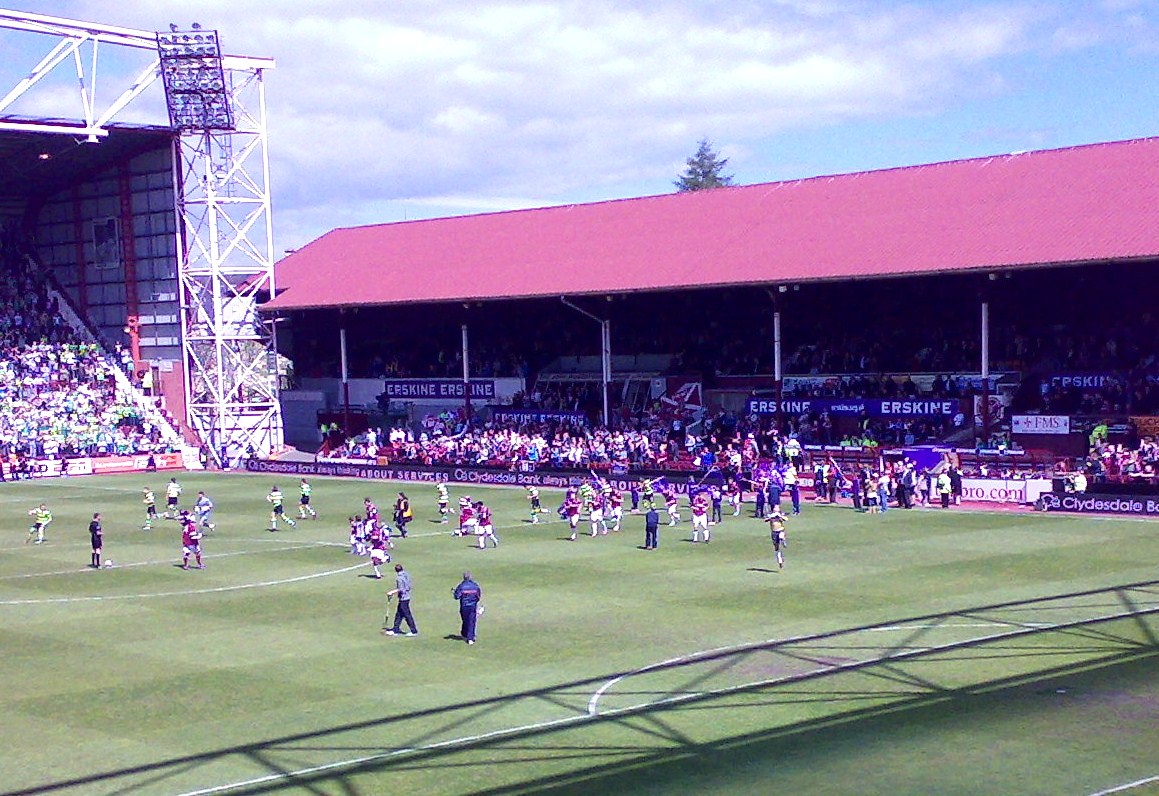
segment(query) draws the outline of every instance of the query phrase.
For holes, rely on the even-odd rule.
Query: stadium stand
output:
[[[30,257],[31,245],[15,228],[0,229],[0,379],[0,454],[15,462],[25,457],[52,458],[174,451],[180,442],[174,430],[163,421],[157,410],[132,387],[123,368],[127,364],[119,351],[104,349],[83,327],[77,328],[68,322],[60,297]]]

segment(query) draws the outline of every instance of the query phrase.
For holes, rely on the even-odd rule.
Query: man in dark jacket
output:
[[[658,513],[654,507],[647,510],[645,517],[645,542],[644,549],[649,550],[658,548],[658,536],[659,518]]]
[[[480,601],[482,596],[481,587],[472,578],[472,574],[468,571],[463,573],[463,579],[453,590],[453,597],[460,603],[461,629],[461,635],[469,646],[475,644],[477,616],[481,611]]]

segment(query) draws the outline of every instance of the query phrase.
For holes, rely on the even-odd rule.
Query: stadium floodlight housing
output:
[[[160,68],[171,126],[179,130],[234,130],[235,124],[223,64],[218,32],[195,26],[195,30],[162,32],[156,34]]]

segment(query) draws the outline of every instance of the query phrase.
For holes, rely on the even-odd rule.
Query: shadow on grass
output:
[[[165,794],[183,792],[178,782],[199,771],[202,788],[188,794],[255,794],[293,788],[315,793],[359,794],[353,776],[452,767],[547,764],[561,760],[614,761],[475,791],[480,794],[631,792],[662,779],[687,777],[707,763],[730,768],[738,758],[779,753],[776,744],[800,741],[811,733],[871,721],[902,722],[915,710],[942,710],[938,703],[1035,684],[1081,671],[1159,659],[1159,637],[1147,618],[1159,615],[1159,580],[1025,601],[1005,603],[789,639],[774,640],[693,654],[629,671],[615,672],[556,685],[356,722],[5,791],[0,796],[64,793],[73,790],[133,793],[159,786]],[[820,717],[707,743],[697,743],[666,721],[671,711],[736,707],[739,699],[758,707],[813,701],[842,707]],[[904,665],[967,650],[984,650],[1050,634],[1083,642],[1018,646],[991,657],[1015,657],[1032,666],[1032,672],[975,681],[967,687],[952,687],[908,670]],[[566,732],[605,721],[639,736],[639,742],[612,746],[586,742],[568,746]],[[872,689],[831,690],[801,695],[793,689],[852,671],[870,675]],[[557,717],[518,726],[494,727],[496,712],[514,708],[517,715],[532,715],[546,705]],[[265,772],[248,779],[220,785],[208,784],[222,775],[208,766]],[[351,743],[347,734],[371,730],[391,739],[391,746]],[[937,644],[925,641],[932,633],[975,628],[970,637]],[[1083,616],[1066,622],[1034,621],[1068,609]],[[1126,621],[1142,640],[1102,626]],[[320,753],[328,762],[310,765],[306,752]],[[774,670],[760,656],[772,656],[779,662]],[[1040,665],[1066,654],[1064,664]],[[503,758],[482,760],[490,750]]]

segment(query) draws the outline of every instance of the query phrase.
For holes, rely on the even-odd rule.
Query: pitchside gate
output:
[[[255,309],[274,292],[273,249],[263,74],[275,65],[271,59],[223,54],[219,34],[195,24],[158,33],[0,9],[0,23],[7,61],[34,52],[21,77],[0,99],[0,227],[21,230],[35,240],[34,258],[49,272],[90,328],[105,344],[121,343],[131,352],[136,368],[157,372],[173,416],[210,448],[212,458],[234,457],[250,449],[265,455],[283,444],[274,329]]]

